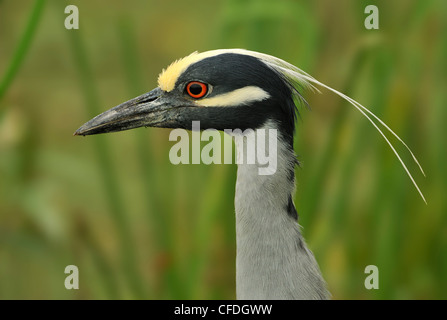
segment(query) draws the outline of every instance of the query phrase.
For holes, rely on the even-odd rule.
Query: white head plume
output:
[[[402,143],[409,152],[422,173],[425,177],[425,174],[422,168],[414,154],[408,146],[391,128],[372,112],[361,104],[353,99],[327,85],[325,85],[297,67],[283,60],[273,56],[253,51],[241,49],[229,49],[227,53],[236,53],[249,55],[259,59],[281,74],[287,79],[291,86],[299,85],[304,88],[308,88],[313,89],[319,92],[317,86],[324,88],[331,91],[350,103],[352,105],[371,123],[382,136],[388,144],[393,152],[396,156],[420,195],[426,204],[428,204],[423,194],[401,157],[387,137],[379,127],[378,124],[382,125],[387,130]],[[222,54],[224,50],[216,50],[221,52]],[[379,123],[377,124],[374,120],[375,120]]]

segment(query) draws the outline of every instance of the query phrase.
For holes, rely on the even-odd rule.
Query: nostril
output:
[[[141,103],[145,103],[154,101],[158,99],[160,97],[157,95],[153,95],[147,94],[149,95],[142,96],[139,102]]]
[[[162,91],[158,88],[155,89],[140,96],[136,98],[135,97],[136,103],[149,103],[155,101],[162,95]]]

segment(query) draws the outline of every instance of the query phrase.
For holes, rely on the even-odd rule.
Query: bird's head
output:
[[[97,116],[79,128],[74,135],[87,135],[126,130],[139,127],[154,127],[191,129],[192,121],[200,121],[200,129],[256,129],[262,127],[268,120],[272,120],[287,137],[292,137],[295,125],[295,101],[301,98],[296,88],[308,85],[305,74],[295,67],[280,59],[261,53],[239,49],[225,49],[192,54],[173,63],[158,76],[158,87],[151,91],[119,105]]]
[[[326,89],[342,97],[358,110],[376,129],[390,146],[424,201],[424,196],[398,153],[378,125],[382,126],[399,140],[410,153],[420,170],[425,175],[423,170],[413,153],[403,140],[378,117],[360,103],[340,92],[320,82],[292,64],[267,54],[240,49],[222,49],[192,54],[173,63],[158,76],[158,88],[119,105],[97,116],[80,127],[73,135],[88,135],[126,130],[139,127],[155,127],[192,129],[192,121],[200,121],[200,129],[235,130],[256,129],[274,123],[282,136],[292,147],[296,116],[296,102],[303,99],[297,89],[304,88],[316,89],[315,85]]]

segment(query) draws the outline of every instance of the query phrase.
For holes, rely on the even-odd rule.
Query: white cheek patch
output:
[[[199,100],[195,101],[197,105],[205,107],[224,107],[248,105],[254,102],[262,101],[270,98],[270,94],[264,90],[256,86],[248,86],[242,88],[213,97]]]

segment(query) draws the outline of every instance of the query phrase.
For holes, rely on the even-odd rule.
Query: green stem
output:
[[[40,19],[45,0],[36,0],[33,7],[24,32],[22,37],[15,51],[10,64],[9,65],[4,76],[3,77],[0,82],[0,100],[2,99],[6,91],[11,84],[21,65],[29,48],[34,35],[37,28],[37,24]]]
[[[140,273],[138,271],[136,257],[134,251],[132,238],[125,212],[125,206],[120,195],[120,192],[118,187],[119,183],[113,169],[111,161],[111,152],[103,137],[92,137],[94,145],[95,153],[100,164],[100,168],[108,201],[110,205],[110,212],[116,227],[121,246],[120,251],[124,270],[128,279],[133,294],[138,298],[145,298],[145,293],[141,281]],[[79,34],[79,30],[69,32],[75,64],[79,70],[82,87],[85,96],[87,109],[91,118],[100,113],[97,93],[86,53],[84,45]]]

